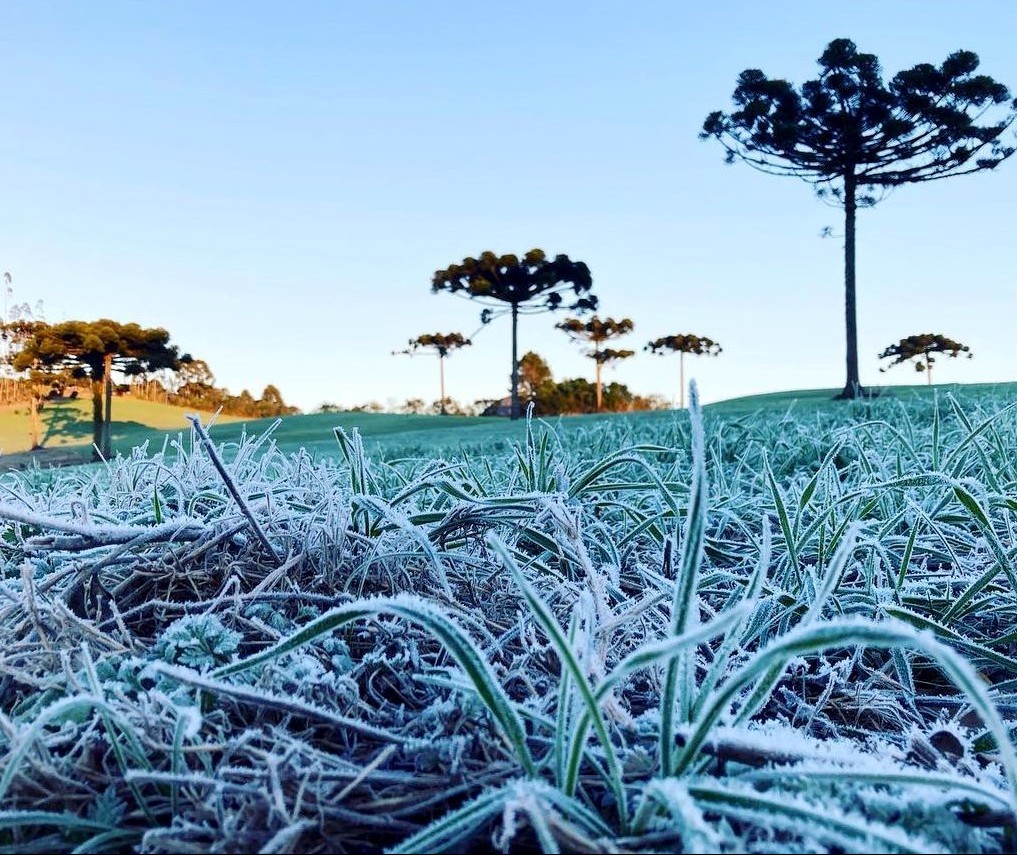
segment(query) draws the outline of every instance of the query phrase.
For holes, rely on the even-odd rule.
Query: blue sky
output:
[[[48,320],[107,317],[166,327],[182,349],[207,360],[221,385],[258,394],[270,382],[306,411],[327,400],[345,405],[438,397],[436,360],[390,355],[421,332],[477,331],[480,305],[429,290],[433,270],[486,250],[521,253],[535,245],[589,264],[603,315],[632,317],[636,331],[617,345],[639,350],[651,338],[684,331],[710,336],[725,347],[720,358],[689,361],[706,402],[755,392],[843,385],[842,212],[817,201],[809,184],[724,164],[720,145],[696,139],[707,112],[728,108],[738,73],[751,66],[798,83],[815,75],[816,59],[830,40],[844,36],[880,58],[887,76],[918,62],[939,62],[959,47],[979,53],[982,71],[1017,91],[1017,2],[856,2],[850,3],[508,2],[10,2],[0,32],[0,67],[5,81],[0,149],[0,268],[13,273],[16,301],[43,300]],[[903,188],[858,218],[860,363],[863,384],[920,381],[907,365],[879,375],[876,353],[907,334],[936,331],[971,345],[973,360],[940,360],[933,378],[941,382],[1017,381],[1012,344],[1017,305],[1017,156],[994,172]],[[462,401],[501,396],[508,388],[510,326],[504,318],[489,325],[448,366],[448,393]],[[593,364],[552,327],[563,315],[522,318],[519,348],[544,354],[557,377],[593,376]],[[641,353],[605,374],[644,394],[676,395],[677,360]]]

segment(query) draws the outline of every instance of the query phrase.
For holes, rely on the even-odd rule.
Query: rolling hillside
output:
[[[336,426],[346,431],[358,430],[367,444],[384,454],[424,455],[447,453],[464,447],[479,450],[498,450],[523,437],[524,421],[472,417],[339,412],[283,417],[271,435],[277,446],[288,454],[304,448],[314,457],[334,457],[339,453],[334,433]],[[43,451],[28,456],[30,423],[28,410],[25,406],[0,408],[0,469],[6,457],[8,466],[25,465],[34,455],[41,465],[88,461],[91,449],[91,408],[87,400],[48,404],[43,413]],[[154,450],[188,432],[187,409],[126,398],[114,402],[113,449],[124,454],[146,442]],[[758,412],[792,411],[798,415],[846,405],[832,400],[833,388],[779,392],[735,398],[705,406],[705,414],[733,418]],[[986,397],[1017,399],[1017,383],[1004,384],[922,385],[884,387],[879,397],[911,402],[956,391],[967,399]],[[258,435],[274,426],[275,418],[255,419],[219,415],[209,432],[216,443],[238,444],[245,435]],[[635,425],[674,418],[674,410],[642,413],[548,417],[544,420],[568,431],[588,427],[602,419]],[[864,400],[847,406],[865,407]],[[206,425],[212,414],[202,413]]]

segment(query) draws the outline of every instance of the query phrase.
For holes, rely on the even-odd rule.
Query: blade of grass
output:
[[[699,621],[698,578],[704,554],[704,542],[708,501],[705,466],[705,439],[697,388],[693,380],[689,385],[690,400],[689,408],[692,454],[692,473],[688,511],[680,549],[672,611],[671,636],[679,636]],[[662,775],[669,776],[674,762],[674,739],[676,707],[679,719],[683,723],[689,719],[694,701],[695,654],[691,651],[681,653],[668,663],[661,700],[660,719],[660,762]]]

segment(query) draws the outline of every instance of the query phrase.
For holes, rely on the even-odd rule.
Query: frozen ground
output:
[[[338,465],[276,451],[267,436],[227,450],[224,472],[198,436],[167,456],[137,452],[105,466],[8,474],[0,491],[0,726],[0,846],[4,851],[325,852],[475,850],[602,852],[1010,851],[1017,807],[1011,729],[1017,724],[1014,542],[1016,414],[999,397],[984,395],[937,402],[881,400],[819,408],[801,417],[781,412],[602,423],[557,435],[538,424],[509,452],[379,460],[366,456],[358,434],[339,434]]]

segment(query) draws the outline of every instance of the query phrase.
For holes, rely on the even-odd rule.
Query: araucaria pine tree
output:
[[[441,415],[447,415],[445,384],[445,359],[454,351],[472,344],[471,340],[465,337],[460,332],[444,333],[422,334],[409,341],[409,352],[413,352],[421,348],[427,348],[433,350],[439,358],[440,388],[440,399],[439,406]]]
[[[581,313],[596,310],[597,298],[591,294],[592,278],[587,265],[560,254],[550,260],[541,249],[532,249],[521,258],[511,254],[500,256],[488,251],[475,258],[470,257],[435,273],[432,279],[432,293],[446,291],[491,304],[480,313],[483,324],[504,313],[511,313],[512,323],[511,416],[515,420],[519,414],[518,363],[518,318],[520,314],[565,310]],[[564,295],[569,295],[571,302],[565,303]]]
[[[112,372],[116,370],[130,376],[166,368],[174,370],[192,359],[189,354],[180,355],[177,346],[169,344],[170,334],[163,328],[143,328],[135,323],[122,323],[108,319],[101,319],[93,322],[67,321],[52,325],[42,324],[24,343],[14,362],[14,370],[58,373],[69,372],[72,376],[89,379],[92,390],[93,414],[93,442],[95,459],[110,458],[111,452]]]
[[[888,347],[879,355],[879,359],[893,359],[888,365],[880,369],[881,373],[908,360],[914,360],[915,371],[926,373],[927,384],[931,385],[932,366],[936,361],[932,354],[939,353],[955,359],[963,352],[969,359],[973,356],[969,347],[940,334],[927,333],[907,337]]]
[[[992,169],[1013,153],[1014,147],[1003,143],[1003,134],[1017,116],[1017,101],[1011,101],[1008,89],[990,77],[976,74],[980,58],[965,49],[949,55],[939,67],[924,62],[897,74],[885,85],[877,56],[858,52],[854,42],[842,38],[831,42],[819,59],[820,76],[796,89],[786,80],[769,78],[757,68],[742,71],[732,98],[736,108],[732,113],[714,112],[706,118],[700,138],[715,138],[725,147],[728,163],[738,159],[766,173],[802,178],[844,208],[845,224],[844,280],[845,284],[846,382],[840,397],[853,398],[862,392],[858,371],[855,256],[857,208],[874,205],[893,187]],[[982,122],[996,106],[995,120]]]
[[[716,356],[722,352],[722,348],[718,343],[707,337],[693,334],[678,334],[661,337],[648,343],[643,349],[664,356],[667,352],[678,353],[680,364],[679,401],[680,408],[685,409],[685,383],[684,360],[684,354]]]
[[[564,331],[575,341],[590,345],[586,353],[596,364],[595,380],[596,384],[596,408],[598,412],[602,410],[603,396],[602,369],[605,364],[634,356],[635,351],[607,348],[603,346],[607,341],[630,333],[634,328],[633,322],[627,318],[616,320],[610,317],[602,319],[595,315],[586,321],[576,318],[569,318],[555,326]]]

